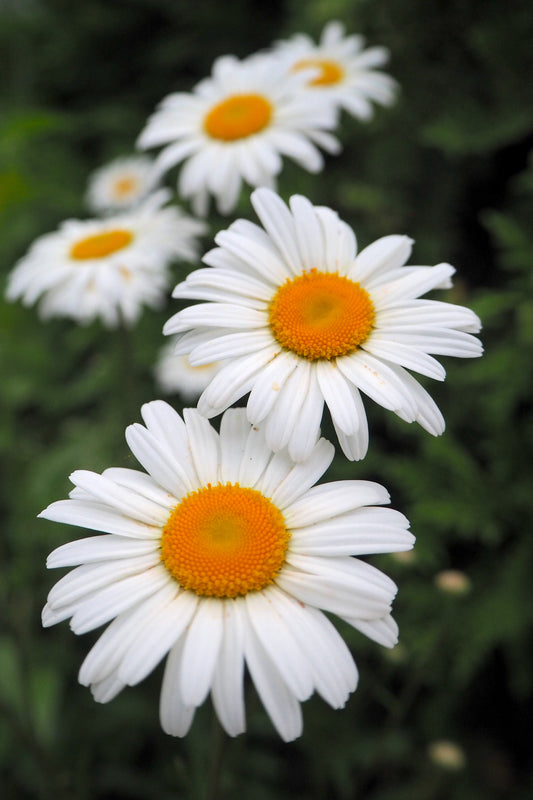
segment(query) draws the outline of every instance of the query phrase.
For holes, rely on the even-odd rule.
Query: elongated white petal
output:
[[[337,481],[316,486],[308,490],[304,496],[297,500],[284,510],[284,514],[287,524],[291,528],[301,527],[327,519],[362,506],[388,503],[390,498],[386,489],[377,483],[365,481]]]
[[[112,535],[102,535],[89,537],[64,544],[57,548],[48,556],[46,564],[48,568],[67,567],[118,559],[128,559],[132,557],[148,555],[156,552],[158,544],[151,539],[135,539]]]
[[[223,727],[230,736],[235,736],[243,732],[246,727],[244,701],[244,635],[246,623],[244,600],[239,599],[225,601],[223,609],[224,623],[224,631],[220,651],[213,678],[212,691],[213,704]]]
[[[223,630],[223,605],[219,600],[211,598],[202,598],[195,615],[189,626],[185,639],[182,660],[180,682],[180,690],[182,701],[188,705],[198,706],[203,702],[210,689],[222,640]]]
[[[180,685],[184,637],[181,637],[172,648],[166,662],[160,698],[160,718],[162,729],[170,735],[183,737],[188,733],[194,717],[195,706],[185,704],[181,698]]]

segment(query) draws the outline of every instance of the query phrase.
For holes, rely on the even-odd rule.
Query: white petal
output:
[[[281,482],[277,486],[271,496],[272,502],[282,510],[291,505],[316,483],[332,462],[335,451],[334,446],[325,439],[320,439],[306,461],[295,465]]]
[[[347,435],[352,435],[358,430],[360,423],[360,408],[355,396],[351,391],[349,383],[333,362],[323,360],[317,362],[316,369],[318,383],[326,404],[329,408],[334,424]]]
[[[283,257],[285,263],[294,276],[301,273],[302,267],[296,240],[296,236],[293,218],[288,208],[276,193],[266,188],[261,188],[254,191],[251,196],[251,202],[265,229]]]
[[[317,485],[308,490],[304,496],[297,500],[284,510],[284,517],[289,528],[302,527],[322,521],[362,506],[371,505],[387,504],[390,500],[387,490],[379,484],[374,482],[353,480],[344,480]]]
[[[351,280],[363,283],[366,289],[371,287],[376,276],[383,275],[404,265],[409,258],[412,248],[413,240],[406,236],[396,235],[388,235],[377,240],[362,250],[357,256],[348,276]]]
[[[355,618],[343,617],[343,619],[366,636],[381,645],[390,648],[394,647],[398,641],[398,626],[390,614],[376,620],[362,620]]]
[[[244,644],[245,614],[244,601],[239,599],[225,601],[223,610],[224,618],[224,631],[219,655],[213,679],[212,690],[212,697],[214,706],[221,723],[226,731],[231,736],[235,736],[243,732],[246,727],[244,700]]]
[[[185,705],[181,699],[180,685],[181,679],[181,671],[184,641],[184,637],[181,637],[172,648],[166,662],[160,698],[160,719],[162,728],[167,734],[182,737],[186,735],[191,726],[195,711],[195,707],[191,705]]]
[[[195,409],[185,408],[183,413],[189,439],[190,451],[201,486],[211,483],[216,483],[218,479],[219,451],[219,435],[205,418]]]
[[[247,624],[245,634],[245,655],[250,675],[260,698],[266,710],[282,739],[287,742],[295,739],[302,734],[302,721],[301,708],[298,701],[282,679],[272,661],[268,652],[264,649],[251,624]]]
[[[288,443],[289,454],[296,461],[303,461],[308,458],[320,435],[320,425],[323,413],[324,400],[319,388],[315,368],[310,364],[305,368],[308,373],[309,383],[305,398]],[[304,369],[300,364],[299,371]]]
[[[180,637],[192,618],[198,604],[198,597],[191,592],[183,591],[167,605],[162,605],[157,614],[152,617],[150,626],[130,647],[124,656],[118,672],[119,679],[129,685],[134,685],[144,679],[156,666]]]
[[[291,354],[282,352],[263,369],[255,381],[248,400],[247,409],[248,417],[253,424],[258,424],[264,419],[272,409],[278,398],[281,389],[289,376],[298,366],[298,359]]]
[[[130,537],[140,540],[153,540],[159,538],[161,534],[161,525],[154,525],[145,523],[122,514],[103,504],[83,500],[69,499],[54,502],[37,516],[55,521],[125,537]]]
[[[150,525],[164,525],[168,516],[168,511],[135,492],[117,484],[102,475],[84,470],[77,470],[70,476],[71,482],[80,487],[98,502],[105,504],[122,514],[133,517]]]
[[[272,346],[263,350],[259,353],[255,353],[236,359],[220,369],[214,377],[199,399],[198,404],[198,411],[203,415],[209,418],[221,413],[248,392],[252,387],[256,377],[264,368],[279,352],[279,347]]]
[[[58,547],[48,556],[46,564],[48,568],[69,567],[93,562],[135,557],[155,552],[159,544],[151,540],[128,539],[121,536],[107,535],[98,535],[70,542]]]
[[[188,705],[199,706],[204,700],[210,690],[223,635],[223,602],[217,599],[209,598],[202,598],[195,615],[189,627],[185,640],[182,658],[180,682],[180,690],[182,701]]]
[[[245,409],[228,409],[222,417],[220,425],[220,481],[224,483],[238,483],[244,455],[251,427],[246,415]]]

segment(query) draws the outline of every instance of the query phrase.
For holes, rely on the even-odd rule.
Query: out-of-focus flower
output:
[[[6,296],[9,301],[21,300],[27,306],[38,303],[41,317],[67,316],[84,324],[99,317],[107,327],[134,323],[138,318],[143,306],[159,307],[166,297],[170,278],[168,267],[174,259],[192,260],[197,254],[197,237],[205,232],[205,224],[190,217],[174,206],[162,207],[168,198],[168,192],[162,190],[149,197],[135,210],[103,219],[65,221],[56,232],[39,237],[9,275]]]
[[[174,354],[175,342],[168,342],[162,349],[155,367],[155,376],[157,384],[166,393],[177,393],[187,402],[195,402],[221,366],[223,362],[216,362],[196,367],[191,366],[186,356]]]
[[[463,749],[457,743],[446,740],[438,740],[431,743],[428,748],[428,753],[431,761],[438,766],[448,770],[455,771],[463,769],[466,764],[466,757]]]
[[[208,212],[209,195],[215,196],[219,212],[226,215],[236,206],[243,181],[252,186],[274,186],[275,178],[282,169],[282,156],[287,156],[311,172],[318,172],[324,164],[318,146],[330,152],[338,152],[338,142],[329,131],[336,126],[337,116],[330,104],[324,104],[309,92],[301,91],[308,77],[301,73],[287,74],[285,59],[275,55],[256,55],[240,61],[230,55],[215,60],[211,77],[200,82],[191,93],[174,93],[165,98],[148,122],[138,141],[141,148],[166,145],[156,161],[156,168],[162,172],[182,162],[178,186],[179,196],[191,199],[194,211],[202,216]]]
[[[176,351],[187,355],[194,366],[225,358],[230,362],[219,371],[200,398],[198,408],[207,418],[217,415],[249,391],[248,418],[254,424],[264,421],[267,444],[276,451],[288,446],[292,459],[306,459],[318,436],[324,403],[328,405],[341,448],[348,459],[362,459],[368,448],[368,428],[360,390],[408,422],[416,421],[435,436],[444,430],[443,416],[427,392],[405,368],[443,381],[446,371],[429,353],[467,357],[481,356],[482,346],[472,334],[480,329],[480,320],[470,309],[418,297],[429,290],[449,286],[454,267],[445,263],[432,267],[404,265],[410,254],[412,242],[407,236],[384,236],[357,254],[355,234],[331,209],[313,206],[305,197],[292,196],[289,209],[273,191],[259,188],[252,194],[252,203],[265,229],[240,219],[214,238],[219,246],[203,257],[209,267],[193,272],[174,289],[173,297],[212,301],[183,309],[166,322],[165,334],[181,334]]]
[[[167,404],[158,400],[142,407],[145,425],[135,424],[126,429],[127,444],[148,473],[115,467],[101,474],[75,471],[70,499],[53,503],[40,516],[106,533],[62,545],[49,556],[48,567],[77,567],[53,586],[42,614],[45,627],[71,617],[71,628],[78,635],[110,622],[85,659],[79,677],[99,702],[108,702],[126,686],[139,683],[168,654],[161,693],[160,714],[162,727],[168,734],[184,736],[209,691],[222,725],[232,737],[245,730],[243,680],[245,663],[263,704],[282,738],[289,741],[302,732],[301,703],[316,690],[333,708],[341,708],[357,685],[357,670],[344,641],[323,612],[333,613],[376,642],[390,648],[397,642],[397,627],[389,613],[397,588],[387,576],[356,556],[411,548],[414,539],[403,514],[379,506],[390,501],[387,491],[378,483],[352,480],[314,485],[333,459],[334,446],[320,438],[305,462],[295,465],[286,452],[275,454],[267,447],[263,427],[249,425],[244,409],[229,409],[222,418],[219,435],[196,409],[184,409],[184,420]]]
[[[434,580],[435,584],[440,590],[449,594],[458,595],[463,595],[468,593],[471,588],[471,582],[469,577],[462,571],[449,569],[441,571],[436,575]]]
[[[390,76],[376,69],[388,62],[388,50],[383,47],[374,47],[364,50],[365,41],[363,37],[358,35],[346,36],[344,27],[339,21],[331,21],[324,27],[318,45],[307,34],[299,33],[288,40],[277,43],[277,49],[283,56],[288,57],[288,66],[293,71],[305,71],[309,76],[306,84],[322,102],[331,102],[335,106],[362,120],[368,120],[373,114],[372,102],[386,106],[392,103],[396,94],[397,84]]]
[[[155,189],[160,177],[155,171],[152,159],[142,155],[137,155],[116,159],[95,171],[90,177],[87,192],[87,205],[94,213],[124,211],[135,207],[142,201]]]

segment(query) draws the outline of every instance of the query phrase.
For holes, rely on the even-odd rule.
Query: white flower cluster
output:
[[[239,218],[215,237],[216,246],[174,290],[174,298],[196,301],[170,317],[163,332],[175,338],[155,371],[162,389],[200,400],[182,416],[161,400],[142,406],[143,423],[127,428],[128,446],[145,471],[112,467],[102,474],[75,471],[70,499],[52,503],[40,516],[102,533],[61,546],[49,556],[49,567],[75,567],[52,588],[42,618],[47,627],[70,617],[73,631],[79,634],[109,623],[81,666],[80,679],[101,703],[140,681],[167,656],[160,703],[161,726],[167,733],[184,736],[209,692],[223,727],[232,737],[245,730],[243,679],[245,666],[278,732],[287,742],[302,733],[301,702],[316,691],[334,708],[342,707],[357,685],[357,670],[348,649],[327,615],[332,613],[381,645],[393,647],[398,629],[390,614],[396,587],[388,577],[357,556],[410,550],[415,540],[402,513],[381,507],[390,499],[380,484],[356,480],[317,484],[333,458],[334,446],[321,437],[320,426],[327,405],[341,450],[350,461],[365,457],[370,439],[362,395],[436,436],[445,428],[441,412],[411,371],[442,381],[446,372],[434,356],[479,357],[479,319],[469,309],[423,297],[428,291],[450,287],[454,268],[445,262],[434,266],[407,266],[413,242],[406,236],[388,235],[359,250],[353,229],[332,210],[294,194],[287,205],[273,189],[285,156],[314,173],[324,167],[321,150],[336,154],[341,147],[334,135],[342,111],[367,121],[374,103],[389,105],[395,96],[395,82],[378,69],[388,60],[384,47],[366,49],[360,36],[346,36],[339,22],[326,25],[318,44],[302,34],[240,61],[230,55],[215,60],[211,74],[189,93],[170,94],[149,120],[138,141],[141,148],[165,146],[153,163],[143,157],[118,161],[98,171],[91,180],[87,200],[103,219],[65,222],[59,232],[39,239],[10,275],[7,296],[31,305],[40,298],[42,315],[65,315],[84,322],[99,316],[107,326],[135,322],[142,306],[160,304],[169,282],[167,267],[174,258],[193,259],[204,225],[167,203],[168,190],[156,189],[167,170],[181,163],[178,190],[199,216],[208,213],[210,196],[224,215],[235,209],[244,182],[256,188],[250,197],[260,224]],[[207,420],[222,414],[218,433]],[[246,397],[245,408],[229,408]]]

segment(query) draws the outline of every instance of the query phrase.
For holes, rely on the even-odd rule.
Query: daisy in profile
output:
[[[191,366],[186,356],[174,354],[175,343],[171,340],[162,349],[154,370],[156,381],[161,390],[167,394],[178,393],[186,403],[195,403],[202,392],[207,386],[218,370],[222,365],[222,361],[195,367]]]
[[[229,363],[218,372],[200,398],[197,409],[208,418],[218,414],[249,392],[247,411],[251,424],[265,423],[266,443],[276,451],[288,446],[292,459],[307,459],[319,435],[324,403],[328,406],[342,450],[349,459],[363,459],[368,447],[368,428],[360,391],[408,422],[416,421],[435,436],[443,432],[444,418],[427,392],[409,373],[409,369],[442,381],[446,371],[431,354],[476,357],[483,351],[479,340],[471,335],[481,329],[478,317],[467,308],[419,297],[431,289],[449,287],[454,268],[448,264],[433,266],[404,266],[410,254],[412,242],[407,236],[384,236],[358,253],[354,232],[329,208],[313,206],[305,197],[292,196],[289,207],[270,189],[257,189],[251,199],[264,228],[240,219],[214,238],[219,246],[206,254],[203,260],[209,267],[194,271],[174,289],[173,297],[210,301],[180,310],[165,324],[165,334],[181,334],[175,353],[187,354],[192,366],[227,358]]]
[[[155,171],[152,159],[143,155],[133,155],[133,156],[118,158],[96,170],[90,177],[86,197],[88,206],[94,213],[111,212],[117,212],[131,209],[140,203],[155,189],[160,177]]]
[[[134,323],[140,315],[143,306],[159,307],[166,297],[170,277],[168,267],[174,259],[192,260],[197,254],[197,237],[205,232],[205,225],[172,206],[162,207],[169,194],[162,190],[150,196],[135,210],[101,219],[65,221],[56,232],[39,237],[9,275],[6,296],[9,301],[21,300],[27,307],[39,301],[41,317],[66,316],[83,323],[99,318],[108,327]]]
[[[339,21],[331,21],[324,28],[318,44],[305,34],[297,34],[290,39],[277,43],[277,51],[288,58],[288,68],[294,72],[305,71],[308,75],[307,86],[323,102],[332,102],[336,108],[343,109],[351,115],[362,120],[369,120],[373,113],[372,102],[387,106],[393,102],[396,94],[397,84],[390,76],[376,69],[387,63],[389,55],[385,47],[372,47],[364,50],[365,41],[363,37],[358,35],[346,36],[344,27]]]
[[[315,173],[323,167],[323,159],[318,146],[333,154],[339,151],[339,144],[329,131],[335,127],[337,118],[331,105],[320,103],[311,93],[303,91],[309,75],[296,72],[287,74],[285,58],[273,55],[256,55],[242,61],[228,55],[216,60],[210,77],[200,82],[191,93],[175,93],[167,96],[149,120],[138,141],[141,148],[165,145],[156,162],[156,168],[163,172],[183,162],[179,177],[178,190],[181,197],[190,199],[195,213],[202,215],[207,213],[210,194],[214,197],[220,214],[229,214],[237,203],[243,181],[252,186],[274,186],[275,178],[282,169],[282,156],[287,156],[309,171]]]
[[[100,474],[84,471],[73,472],[70,499],[51,504],[40,517],[103,532],[59,547],[48,557],[48,567],[76,567],[53,586],[42,614],[45,627],[69,618],[72,630],[78,635],[110,623],[85,658],[78,677],[100,703],[109,701],[127,685],[137,685],[167,655],[160,700],[160,721],[167,734],[185,736],[198,706],[211,694],[216,713],[229,736],[245,731],[243,684],[245,666],[274,725],[284,740],[292,740],[302,733],[301,703],[316,691],[334,708],[343,707],[357,683],[357,669],[343,640],[323,611],[334,614],[376,642],[390,648],[397,642],[397,627],[389,613],[397,586],[384,574],[355,555],[410,549],[414,540],[403,514],[380,506],[390,501],[386,490],[378,483],[352,480],[314,485],[332,461],[334,447],[320,438],[305,462],[295,465],[286,452],[275,454],[267,447],[263,427],[249,425],[244,409],[229,409],[222,418],[219,435],[196,409],[185,409],[183,420],[168,404],[157,400],[141,408],[145,426],[136,423],[125,431],[129,447],[147,472],[114,467]]]

